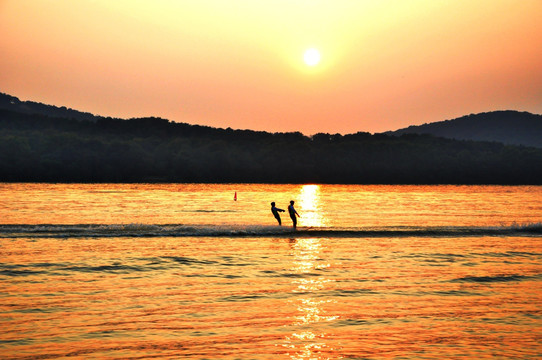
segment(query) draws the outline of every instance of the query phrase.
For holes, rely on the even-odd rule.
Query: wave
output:
[[[507,282],[512,282],[528,280],[538,280],[542,278],[542,275],[538,275],[530,276],[514,274],[510,274],[508,275],[486,276],[482,276],[478,277],[476,276],[462,277],[451,281],[454,282],[459,282],[464,283],[462,282],[484,283]]]
[[[37,225],[0,225],[0,238],[81,238],[104,237],[326,237],[330,238],[343,237],[435,237],[495,236],[542,236],[542,223],[529,224],[486,227],[395,227],[373,228],[343,228],[321,227],[300,227],[296,230],[289,227],[269,226],[213,225],[193,225],[171,224],[162,225],[144,224],[98,224],[56,225],[49,224]]]

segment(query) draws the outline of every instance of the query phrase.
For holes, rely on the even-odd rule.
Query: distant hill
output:
[[[79,111],[72,109],[64,107],[66,106],[59,107],[31,101],[21,101],[16,97],[4,93],[0,93],[0,109],[7,110],[20,113],[29,114],[45,115],[45,116],[80,120],[95,121],[101,117],[89,113]]]
[[[428,134],[440,137],[462,140],[489,141],[501,142],[505,144],[531,146],[542,148],[542,115],[532,114],[527,112],[509,111],[496,111],[484,113],[473,114],[455,119],[415,126],[393,131],[385,132],[389,135],[418,134]]]
[[[360,132],[346,135],[321,133],[308,137],[298,132],[282,133],[226,129],[180,123],[154,117],[123,120],[96,116],[63,107],[50,106],[28,101],[23,102],[3,93],[0,97],[0,182],[215,182],[389,184],[542,184],[542,148],[508,145],[494,141],[504,139],[491,137],[492,142],[448,139],[432,135],[406,134],[373,134]],[[522,144],[540,144],[540,116],[514,111],[474,115],[443,123],[443,127],[460,128],[457,124],[465,126],[464,134],[472,136],[478,131],[512,135],[522,128]],[[441,136],[453,136],[450,132],[434,134]],[[524,142],[528,136],[532,142]]]
[[[132,119],[128,120],[100,118],[96,122],[21,113],[0,109],[0,182],[170,182],[193,183],[237,183],[244,182],[267,183],[422,184],[542,184],[542,149],[496,143],[446,139],[429,135],[406,134],[401,136],[361,133],[346,135],[317,134],[308,138],[300,133],[272,133],[243,130],[221,129],[176,123],[156,118]]]

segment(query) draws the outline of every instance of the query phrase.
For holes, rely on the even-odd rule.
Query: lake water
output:
[[[399,186],[210,184],[0,184],[0,358],[5,359],[359,359],[495,359],[537,359],[542,357],[542,186]],[[278,226],[270,211],[271,200],[284,210],[292,199],[300,216],[297,232],[293,230],[287,213],[282,213],[283,227]]]

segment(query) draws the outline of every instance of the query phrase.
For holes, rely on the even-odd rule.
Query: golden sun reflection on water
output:
[[[322,212],[320,197],[320,185],[303,185],[300,190],[299,199],[299,209],[301,213],[300,222],[301,225],[309,227],[320,227],[328,225],[326,219]]]
[[[327,314],[324,308],[326,304],[334,300],[323,300],[317,296],[318,292],[325,290],[332,280],[319,275],[319,271],[327,268],[331,265],[322,261],[321,255],[322,245],[319,238],[303,238],[290,240],[292,247],[292,254],[294,258],[293,265],[291,269],[293,275],[299,275],[292,280],[293,287],[292,292],[299,295],[293,301],[298,312],[292,324],[297,329],[291,335],[286,337],[286,347],[292,350],[290,354],[291,359],[299,360],[304,359],[322,359],[328,357],[322,357],[327,346],[325,340],[327,335],[323,328],[322,323],[335,320],[339,317]]]

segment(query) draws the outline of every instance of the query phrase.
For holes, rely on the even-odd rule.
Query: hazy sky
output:
[[[300,131],[308,135],[319,132],[342,133],[387,131],[421,123],[445,120],[472,113],[508,109],[542,113],[542,0],[237,0],[0,0],[0,91],[28,100],[69,107],[99,115],[127,118],[131,117],[156,116],[192,124],[271,131]],[[313,67],[304,64],[303,55],[308,47],[320,51],[321,61]]]

